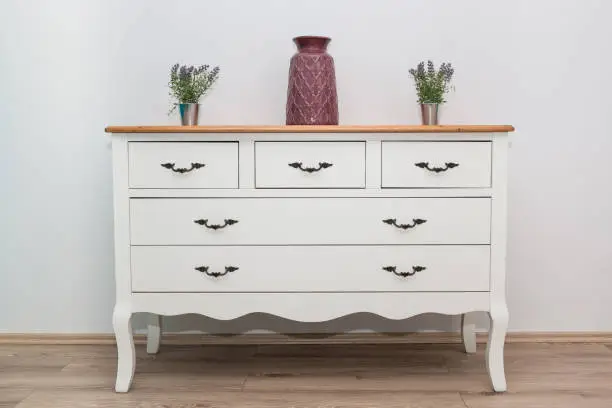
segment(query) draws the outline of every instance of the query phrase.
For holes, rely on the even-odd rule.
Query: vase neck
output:
[[[293,39],[298,48],[299,52],[304,53],[321,53],[326,52],[327,46],[331,40],[331,39],[327,37],[313,36],[301,36]]]

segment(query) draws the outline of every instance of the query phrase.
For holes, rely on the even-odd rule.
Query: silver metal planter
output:
[[[435,103],[425,103],[420,105],[421,109],[421,117],[423,125],[438,125],[439,104]]]
[[[185,126],[194,126],[198,125],[199,113],[199,104],[195,103],[189,103],[185,104],[178,104],[181,120],[181,124]]]

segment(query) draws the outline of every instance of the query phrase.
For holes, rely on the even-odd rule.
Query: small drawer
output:
[[[342,142],[294,142],[290,141],[282,142],[265,142],[255,142],[256,188],[365,188],[365,142],[360,141]]]
[[[156,247],[140,246],[131,248],[131,268],[132,288],[133,292],[418,292],[489,291],[490,248],[486,246],[452,246],[276,246],[218,247],[178,246]]]
[[[129,142],[129,188],[238,188],[238,142]]]
[[[382,177],[381,184],[383,188],[486,188],[491,186],[491,142],[455,142],[435,141],[431,142],[403,141],[382,141]]]

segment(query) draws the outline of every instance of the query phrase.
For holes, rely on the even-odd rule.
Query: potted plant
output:
[[[171,95],[177,100],[170,112],[179,107],[181,122],[182,125],[197,125],[199,114],[199,99],[207,93],[218,78],[220,70],[218,66],[211,69],[209,65],[202,65],[198,67],[175,64],[171,68],[169,86]]]
[[[410,69],[409,72],[414,79],[418,98],[418,104],[420,102],[422,122],[423,125],[438,125],[438,118],[439,106],[446,102],[443,97],[449,90],[454,71],[450,63],[442,63],[437,72],[433,63],[430,59],[427,63],[427,71],[425,68],[425,62],[420,62],[415,69]]]

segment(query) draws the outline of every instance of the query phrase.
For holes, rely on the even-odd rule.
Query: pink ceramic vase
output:
[[[286,111],[286,125],[338,125],[338,106],[334,62],[333,58],[327,53],[326,49],[331,39],[327,37],[313,36],[301,36],[293,39],[298,48],[298,52],[292,56],[290,63]]]

